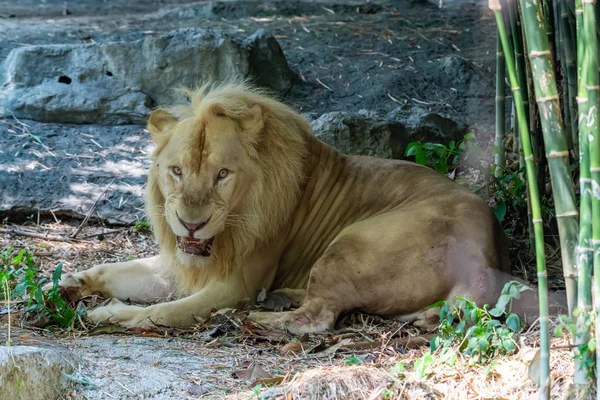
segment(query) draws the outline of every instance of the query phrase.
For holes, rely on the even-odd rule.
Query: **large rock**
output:
[[[74,374],[77,367],[77,361],[75,355],[67,350],[62,350],[57,347],[49,348],[26,346],[0,346],[0,399],[21,400],[52,400],[63,397],[73,382],[64,376]]]
[[[12,50],[5,62],[5,79],[0,94],[0,115],[49,122],[119,124],[143,123],[153,107],[170,103],[175,100],[174,86],[195,86],[201,79],[212,78],[221,80],[233,77],[249,77],[258,83],[283,94],[291,88],[294,76],[276,40],[262,30],[242,42],[233,39],[222,33],[204,29],[183,29],[133,42],[77,45],[46,45],[21,47]]]
[[[440,143],[446,144],[453,140],[461,140],[466,132],[466,125],[439,114],[430,112],[420,108],[413,108],[409,113],[399,108],[385,115],[370,111],[362,110],[357,113],[339,112],[327,113],[315,118],[312,122],[312,127],[317,137],[326,143],[346,154],[375,156],[374,157],[403,159],[408,144],[413,141]],[[312,119],[313,115],[307,113],[306,118]]]

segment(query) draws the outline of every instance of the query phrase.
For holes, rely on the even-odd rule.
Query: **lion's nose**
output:
[[[177,215],[178,218],[180,222],[189,232],[190,236],[193,236],[194,232],[204,227],[208,221],[208,220],[204,222],[200,223],[189,223],[184,221]]]

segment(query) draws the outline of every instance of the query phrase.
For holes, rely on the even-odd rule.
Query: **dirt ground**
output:
[[[539,347],[537,325],[531,327],[522,335],[516,355],[497,358],[493,365],[469,365],[469,357],[462,357],[452,366],[439,362],[432,364],[422,379],[415,371],[415,362],[428,351],[426,341],[432,336],[409,325],[357,313],[344,316],[331,334],[297,337],[263,330],[244,319],[247,313],[244,309],[217,311],[208,323],[200,323],[193,329],[126,330],[115,327],[94,327],[75,325],[75,329],[37,328],[22,313],[25,303],[14,303],[12,307],[12,325],[8,326],[6,311],[0,313],[0,340],[5,340],[10,328],[13,345],[67,347],[82,360],[71,390],[64,396],[69,399],[192,399],[196,398],[245,400],[257,397],[253,390],[260,383],[259,397],[267,399],[287,399],[290,393],[297,399],[515,399],[536,398],[537,387],[528,376],[528,366]],[[113,229],[95,225],[84,228],[76,240],[65,242],[58,239],[70,236],[80,224],[74,223],[30,221],[19,229],[53,236],[51,240],[19,235],[0,235],[0,248],[11,246],[29,248],[37,258],[40,268],[47,276],[61,260],[65,272],[84,269],[96,264],[154,255],[155,243],[150,233],[139,233],[128,227]],[[553,339],[552,344],[552,398],[564,398],[569,389],[572,373],[572,354],[565,339]],[[388,372],[399,362],[407,370],[396,377]],[[92,307],[104,300],[93,297],[83,300],[86,307]],[[275,298],[272,303],[267,302],[264,307],[287,305]]]
[[[86,43],[136,39],[184,27],[212,27],[243,38],[263,27],[276,36],[299,80],[283,99],[301,112],[356,111],[362,109],[384,111],[416,105],[440,112],[467,123],[484,145],[493,138],[495,27],[492,15],[483,1],[444,1],[442,9],[435,3],[419,1],[237,1],[193,2],[184,0],[154,1],[87,1],[29,0],[25,1],[0,1],[0,64],[14,47],[32,44]],[[300,339],[247,329],[242,314],[226,314],[213,324],[188,331],[122,332],[51,331],[27,326],[7,325],[6,311],[0,314],[0,337],[11,329],[15,343],[65,345],[83,359],[79,379],[65,398],[85,399],[128,398],[172,399],[199,398],[258,398],[251,388],[263,381],[260,397],[270,393],[263,387],[275,382],[301,398],[385,398],[384,389],[392,388],[392,398],[472,399],[487,398],[525,399],[536,394],[536,387],[526,374],[537,345],[535,326],[525,335],[520,350],[515,356],[501,358],[489,372],[485,366],[469,366],[465,358],[454,366],[433,364],[423,380],[413,370],[414,363],[428,348],[419,344],[425,333],[406,325],[358,314],[349,315],[332,334],[305,338],[306,346],[295,354],[281,352]],[[151,235],[137,233],[128,226],[109,226],[93,220],[75,241],[50,240],[0,233],[0,246],[28,247],[36,256],[41,270],[47,273],[61,260],[65,271],[81,270],[96,264],[156,254],[156,245]],[[68,236],[82,221],[64,216],[48,219],[12,220],[9,216],[2,229],[19,229],[56,236]],[[568,390],[572,373],[571,353],[563,339],[553,341],[552,364],[553,398],[561,398]],[[399,379],[387,373],[399,361],[408,371]]]

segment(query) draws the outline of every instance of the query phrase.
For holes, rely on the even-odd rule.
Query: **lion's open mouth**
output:
[[[180,250],[186,253],[199,256],[208,257],[211,255],[211,250],[214,237],[205,240],[188,237],[182,237],[178,236],[177,239],[178,246]]]

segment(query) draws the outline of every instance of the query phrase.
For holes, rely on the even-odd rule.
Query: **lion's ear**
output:
[[[263,130],[264,126],[264,121],[262,108],[257,104],[249,108],[249,116],[241,120],[240,123],[243,130],[250,135],[255,136],[259,134]]]
[[[153,141],[157,144],[161,144],[168,138],[169,134],[169,130],[178,122],[177,118],[164,109],[157,109],[151,113],[148,122],[147,126],[147,130],[151,133]]]

